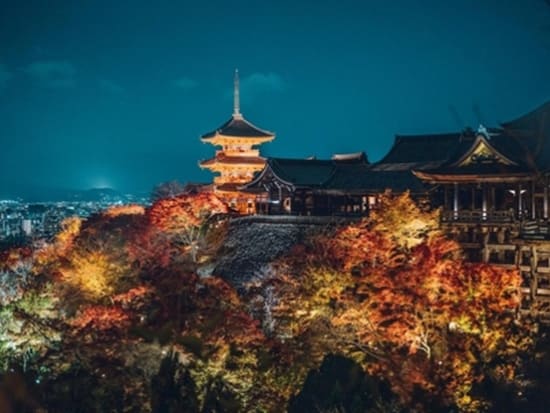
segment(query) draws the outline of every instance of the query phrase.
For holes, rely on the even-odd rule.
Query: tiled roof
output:
[[[233,183],[223,183],[225,184],[216,185],[216,189],[219,191],[232,192],[237,192],[240,187],[243,184]]]
[[[396,136],[394,144],[386,156],[376,164],[368,164],[365,157],[360,163],[352,160],[363,158],[355,154],[339,156],[331,160],[268,158],[267,166],[277,178],[298,187],[308,187],[321,191],[381,191],[388,188],[397,191],[425,192],[428,188],[415,174],[425,177],[431,174],[450,175],[460,175],[462,179],[483,177],[495,181],[499,176],[523,179],[539,171],[550,171],[550,101],[534,111],[511,122],[502,124],[502,128],[489,130],[481,129],[477,133],[470,129],[457,133],[405,136]],[[461,162],[470,154],[478,156],[473,150],[481,138],[489,153],[489,157],[476,159],[472,158],[473,162]],[[250,186],[260,183],[262,173],[260,173]]]
[[[260,129],[245,119],[241,116],[235,116],[234,116],[217,129],[201,136],[202,139],[208,139],[213,137],[217,134],[234,137],[261,137],[270,138],[274,137],[274,133]]]
[[[335,163],[329,160],[305,159],[273,158],[269,158],[267,162],[274,174],[284,181],[291,183],[296,186],[320,186],[329,178],[333,171]]]
[[[550,100],[532,111],[520,117],[508,122],[502,123],[502,134],[514,139],[518,145],[522,147],[528,155],[527,162],[540,171],[548,171],[550,168]]]
[[[427,189],[418,178],[415,177],[410,170],[404,171],[380,171],[374,170],[369,166],[353,166],[339,166],[329,180],[323,184],[323,189],[330,191],[336,191],[340,190],[354,192],[382,192],[388,189],[398,192],[409,190],[414,193],[425,192]]]
[[[520,144],[517,139],[511,137],[499,131],[489,134],[478,133],[474,141],[464,141],[458,145],[455,153],[444,162],[437,166],[414,169],[416,171],[421,171],[425,173],[424,177],[432,176],[460,176],[464,178],[478,179],[501,176],[501,178],[522,176],[534,172],[534,163],[529,161],[529,150]],[[473,150],[481,144],[484,145],[490,152],[490,157],[473,161],[465,162],[466,157],[472,156]]]
[[[217,164],[247,164],[262,165],[265,163],[265,159],[261,157],[243,156],[218,156],[201,162],[201,166],[205,166]]]
[[[394,164],[413,164],[420,166],[423,164],[431,164],[448,160],[458,149],[464,142],[473,141],[474,135],[468,131],[461,133],[457,133],[426,135],[396,136],[393,146],[385,157],[376,163],[381,165]]]
[[[371,165],[367,163],[365,157],[356,157],[352,163],[348,158],[341,160],[296,159],[280,158],[269,158],[265,169],[270,169],[275,177],[295,187],[310,188],[322,192],[378,192],[390,189],[397,191],[411,190],[413,192],[425,192],[426,188],[419,179],[414,176],[410,170],[404,171],[379,171],[373,170]],[[247,187],[252,188],[261,183],[261,175]]]

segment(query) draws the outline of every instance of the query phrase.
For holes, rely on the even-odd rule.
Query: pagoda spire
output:
[[[234,80],[234,102],[233,113],[233,117],[239,118],[243,116],[241,114],[240,111],[240,97],[239,82],[239,78],[238,69],[235,69]]]

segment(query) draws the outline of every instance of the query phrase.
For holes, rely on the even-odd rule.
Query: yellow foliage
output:
[[[411,248],[421,243],[429,233],[432,237],[438,231],[439,225],[439,211],[426,212],[422,211],[418,206],[410,197],[408,192],[398,195],[394,195],[387,191],[383,196],[380,197],[378,203],[371,213],[369,219],[373,230],[390,235],[396,243],[403,247]]]
[[[61,226],[61,231],[57,235],[55,241],[60,246],[68,246],[80,232],[82,222],[81,218],[75,216],[73,217],[69,217],[62,221]]]
[[[135,204],[128,205],[114,206],[107,208],[103,213],[104,216],[109,217],[115,217],[123,215],[144,215],[145,209],[143,206]]]
[[[114,262],[106,255],[96,251],[82,253],[77,252],[71,256],[71,264],[69,267],[60,269],[63,277],[63,281],[89,298],[95,299],[108,296],[115,292],[117,282],[129,269],[127,265]]]

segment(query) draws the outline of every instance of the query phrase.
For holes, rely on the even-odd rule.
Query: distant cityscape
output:
[[[150,201],[148,195],[140,195],[122,194],[110,189],[102,188],[85,191],[73,191],[64,195],[65,200],[60,200],[39,202],[35,201],[30,202],[22,199],[0,199],[0,248],[20,244],[24,244],[34,240],[50,238],[57,234],[63,221],[67,218],[76,216],[86,218],[109,207],[117,205],[134,204],[147,205]]]

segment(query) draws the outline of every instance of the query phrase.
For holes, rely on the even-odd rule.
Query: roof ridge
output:
[[[465,132],[463,131],[459,132],[445,132],[441,133],[421,134],[396,134],[394,142],[400,141],[403,139],[407,139],[416,140],[427,139],[425,140],[441,137],[452,137],[459,136]]]
[[[500,125],[504,128],[515,123],[519,122],[524,119],[534,115],[538,112],[544,111],[546,110],[550,110],[550,100],[546,101],[535,108],[524,114],[509,121],[505,122],[501,122]]]

